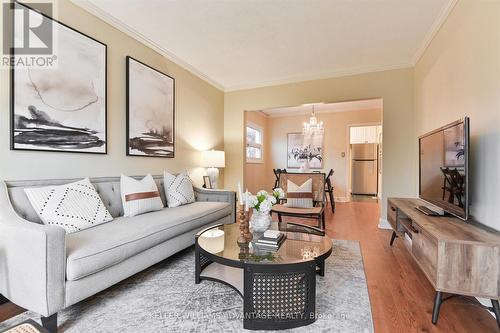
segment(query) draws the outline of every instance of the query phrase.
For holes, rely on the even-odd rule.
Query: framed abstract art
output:
[[[171,77],[129,56],[126,59],[126,89],[127,129],[126,147],[128,156],[143,156],[173,158],[175,154],[175,80]]]
[[[91,37],[86,35],[27,6],[15,2],[16,10],[22,10],[48,23],[52,30],[55,41],[54,56],[57,60],[53,66],[45,68],[22,66],[15,63],[11,70],[11,149],[18,150],[56,151],[107,154],[107,144],[106,118],[107,110],[107,72],[107,46]],[[23,24],[16,24],[14,15],[13,22],[13,37],[15,41],[23,38]],[[16,57],[16,48],[12,46],[12,56]]]
[[[323,134],[319,134],[308,137],[306,137],[301,133],[287,133],[287,168],[300,168],[303,161],[308,160],[310,169],[321,169],[323,165]]]

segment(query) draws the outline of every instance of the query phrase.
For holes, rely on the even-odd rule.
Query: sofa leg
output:
[[[6,297],[1,294],[0,295],[0,305],[3,304],[8,303],[9,301]]]
[[[41,319],[42,325],[48,332],[53,333],[57,333],[57,313],[54,314],[48,317],[41,316]]]

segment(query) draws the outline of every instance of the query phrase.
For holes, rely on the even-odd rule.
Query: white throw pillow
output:
[[[195,201],[195,197],[191,180],[188,175],[187,172],[183,172],[176,176],[169,173],[166,170],[164,173],[164,183],[165,193],[167,200],[168,207],[177,207],[186,204],[191,203]]]
[[[149,174],[145,176],[142,180],[137,180],[122,174],[120,180],[121,195],[124,213],[124,217],[130,217],[148,212],[160,210],[164,207],[156,184],[153,177]]]
[[[291,181],[287,179],[287,201],[286,206],[296,208],[312,208],[313,206],[312,180],[313,179],[309,179],[299,186]]]
[[[29,200],[43,223],[49,225],[56,225],[65,229],[67,233],[72,233],[92,227],[113,220],[111,215],[105,206],[89,179],[85,178],[83,180],[63,185],[37,188],[27,188],[24,190]]]

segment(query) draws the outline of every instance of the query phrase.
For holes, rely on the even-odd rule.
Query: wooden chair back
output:
[[[312,183],[313,201],[316,203],[320,203],[324,205],[325,199],[325,173],[281,173],[279,176],[279,187],[282,188],[286,195],[287,192],[287,184],[288,180],[289,180],[299,186],[301,185],[309,179],[312,179]]]
[[[331,177],[332,177],[334,172],[333,169],[330,169],[330,170],[326,177],[326,187],[327,191],[331,191],[332,190],[332,186]]]

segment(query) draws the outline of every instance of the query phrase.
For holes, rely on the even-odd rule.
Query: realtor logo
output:
[[[6,28],[5,24],[14,22],[14,28],[16,32],[13,43],[4,43],[4,54],[8,54],[13,50],[15,54],[32,55],[43,55],[52,54],[53,46],[52,21],[38,12],[40,11],[51,17],[52,15],[52,3],[28,3],[34,10],[15,2],[3,3],[4,42],[10,39],[5,35],[12,31],[12,25]]]
[[[3,51],[2,66],[22,66],[42,68],[53,67],[57,57],[54,54],[54,45],[53,22],[49,17],[53,17],[53,6],[52,2],[31,2],[24,4],[14,1],[3,2]]]

